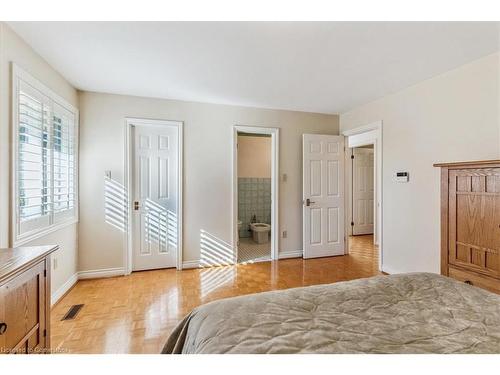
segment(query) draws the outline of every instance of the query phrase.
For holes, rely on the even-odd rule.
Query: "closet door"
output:
[[[469,169],[449,170],[449,263],[453,265],[491,276],[500,277],[500,168],[484,168],[480,169]]]

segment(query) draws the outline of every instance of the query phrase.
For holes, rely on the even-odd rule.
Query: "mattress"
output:
[[[352,281],[275,291],[230,298],[212,302],[194,309],[175,329],[164,346],[163,353],[390,353],[500,353],[500,296],[478,288],[439,275],[427,273],[414,273],[374,277]]]

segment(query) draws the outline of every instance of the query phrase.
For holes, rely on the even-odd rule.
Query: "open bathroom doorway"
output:
[[[235,126],[233,133],[234,146],[233,151],[233,239],[234,263],[251,263],[278,259],[278,160],[279,130],[274,128]]]

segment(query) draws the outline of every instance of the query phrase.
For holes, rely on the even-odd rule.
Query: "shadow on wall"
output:
[[[233,249],[231,245],[216,237],[209,233],[204,230],[200,230],[200,266],[204,267],[207,266],[217,266],[230,265],[234,264],[234,258]]]
[[[158,244],[160,249],[164,251],[177,249],[178,237],[178,223],[177,214],[149,199],[145,199],[143,211],[144,223],[144,232],[145,240],[151,244]],[[105,176],[104,193],[104,202],[105,222],[121,232],[126,232],[128,227],[127,223],[129,202],[127,191],[123,185]]]
[[[105,205],[104,209],[105,213],[105,222],[124,233],[127,228],[127,218],[128,196],[127,192],[124,186],[108,177],[105,177],[104,190]]]

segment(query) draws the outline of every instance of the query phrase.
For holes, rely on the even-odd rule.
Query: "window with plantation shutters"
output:
[[[54,108],[52,127],[52,140],[53,178],[53,209],[55,217],[55,221],[64,220],[68,215],[72,216],[75,203],[75,123],[74,114],[55,103]]]
[[[13,124],[14,144],[13,163],[14,167],[13,240],[15,246],[77,220],[77,128],[78,112],[74,108],[15,65],[13,71]]]

